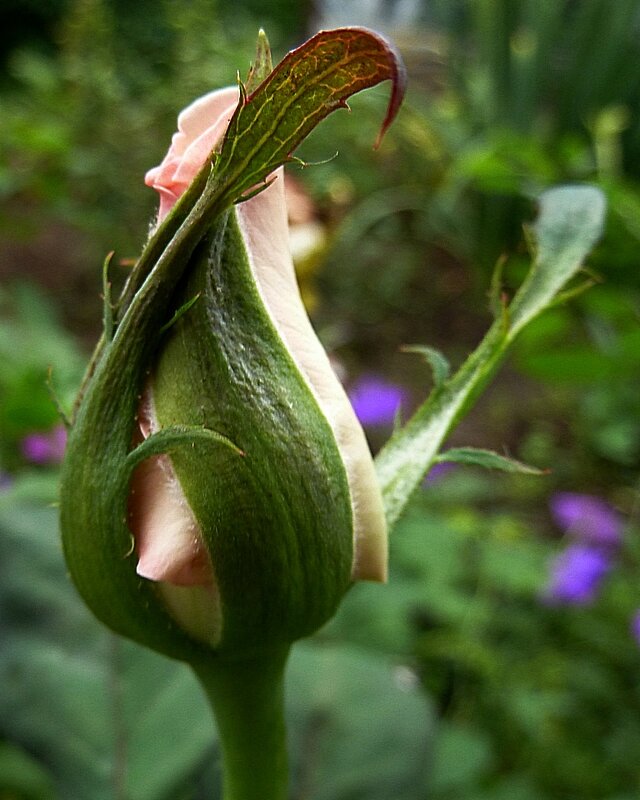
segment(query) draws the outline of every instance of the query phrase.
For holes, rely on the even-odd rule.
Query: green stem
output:
[[[223,800],[287,800],[288,775],[284,713],[284,674],[288,652],[288,648],[259,654],[249,658],[226,658],[215,657],[192,666],[208,697],[216,719],[223,756]]]

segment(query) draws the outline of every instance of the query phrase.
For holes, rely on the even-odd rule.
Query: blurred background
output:
[[[197,96],[246,74],[259,25],[269,34],[276,61],[317,29],[357,23],[389,34],[402,53],[409,71],[408,99],[378,152],[371,150],[389,93],[386,84],[352,99],[353,114],[336,113],[297,152],[307,162],[327,162],[288,173],[292,242],[304,300],[376,451],[390,434],[397,411],[406,419],[431,388],[427,368],[401,345],[428,343],[458,366],[491,323],[488,292],[495,264],[503,261],[505,292],[516,288],[528,263],[526,225],[535,216],[535,198],[545,187],[574,181],[598,184],[609,199],[606,233],[587,265],[595,287],[541,317],[519,340],[505,369],[452,437],[455,444],[492,448],[551,471],[542,477],[508,476],[459,466],[432,471],[392,537],[390,585],[357,585],[328,629],[298,648],[289,683],[295,800],[636,800],[640,795],[640,559],[638,500],[640,434],[640,0],[70,0],[3,0],[0,14],[0,798],[184,800],[218,796],[219,762],[210,720],[187,670],[114,638],[88,617],[67,580],[58,541],[54,498],[65,436],[47,386],[69,408],[101,323],[100,268],[106,253],[114,249],[122,280],[147,236],[157,202],[142,176],[165,155],[178,111]]]

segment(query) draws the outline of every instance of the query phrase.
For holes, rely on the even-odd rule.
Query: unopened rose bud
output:
[[[287,56],[266,78],[253,69],[248,90],[232,88],[205,95],[182,112],[166,158],[145,178],[161,195],[155,229],[116,305],[111,304],[105,263],[105,332],[89,368],[77,404],[64,465],[61,494],[61,524],[66,558],[73,580],[96,615],[115,630],[170,656],[201,664],[206,654],[249,656],[288,648],[291,642],[314,631],[332,616],[345,592],[356,579],[386,579],[386,526],[380,491],[364,434],[311,326],[300,299],[290,253],[282,165],[311,129],[355,92],[389,78],[394,85],[383,132],[397,112],[405,86],[401,63],[388,42],[363,28],[321,33]],[[270,63],[262,39],[259,62]]]
[[[209,587],[210,595],[200,594],[200,602],[210,607],[218,625],[216,646],[224,644],[230,618],[243,621],[228,635],[246,640],[247,647],[263,636],[290,640],[310,632],[328,619],[353,579],[386,579],[386,531],[382,504],[366,440],[349,403],[308,320],[299,295],[290,252],[283,176],[280,168],[267,189],[230,212],[218,253],[208,255],[197,265],[181,302],[188,302],[190,292],[199,299],[167,335],[139,409],[140,432],[145,437],[167,425],[202,425],[222,432],[245,452],[242,459],[219,450],[158,456],[139,465],[132,483],[129,505],[140,574],[156,582],[174,617],[186,628],[192,628],[192,604],[184,615],[173,599],[185,597],[185,586]],[[222,136],[238,100],[237,89],[226,89],[200,98],[179,115],[179,129],[162,164],[147,174],[147,182],[160,192],[159,224],[200,169],[204,158]],[[192,633],[210,641],[212,624]]]

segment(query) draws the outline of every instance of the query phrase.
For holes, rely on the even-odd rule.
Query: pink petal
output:
[[[145,184],[157,190],[160,194],[160,207],[158,217],[158,223],[164,219],[178,199],[184,192],[224,134],[238,102],[239,94],[237,86],[212,92],[198,99],[180,113],[178,120],[178,132],[173,135],[171,145],[161,164],[149,170],[145,176]]]
[[[129,500],[129,526],[133,534],[138,558],[137,571],[142,577],[179,586],[211,585],[214,579],[213,571],[200,529],[176,476],[169,455],[157,455],[146,460],[136,468],[131,482]],[[151,390],[147,387],[139,409],[139,425],[142,438],[146,438],[158,428],[153,407]]]
[[[205,585],[211,582],[212,570],[199,528],[188,506],[167,456],[156,456],[145,461],[136,471],[130,494],[130,525],[135,532],[135,540],[139,558],[136,570],[141,576],[151,580],[168,582],[178,586]]]

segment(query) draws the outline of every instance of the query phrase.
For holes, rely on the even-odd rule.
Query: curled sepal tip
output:
[[[392,91],[386,114],[374,146],[378,147],[384,135],[398,113],[406,88],[406,70],[399,52],[386,38],[365,28],[353,27],[320,32],[288,54],[255,89],[242,98],[233,115],[223,141],[217,169],[218,180],[227,182],[237,197],[287,161],[295,149],[317,125],[334,110],[346,106],[349,97],[386,80],[392,81]]]
[[[318,33],[299,47],[289,52],[277,68],[278,75],[269,75],[264,84],[272,83],[273,87],[293,94],[299,88],[300,78],[309,81],[310,71],[315,68],[317,74],[313,83],[315,88],[320,91],[324,101],[324,114],[322,108],[317,108],[311,120],[313,127],[324,116],[337,107],[346,107],[347,99],[358,92],[387,80],[392,81],[392,91],[386,113],[374,146],[378,148],[387,130],[397,115],[406,90],[407,76],[405,65],[396,47],[383,35],[363,27],[346,27]]]

